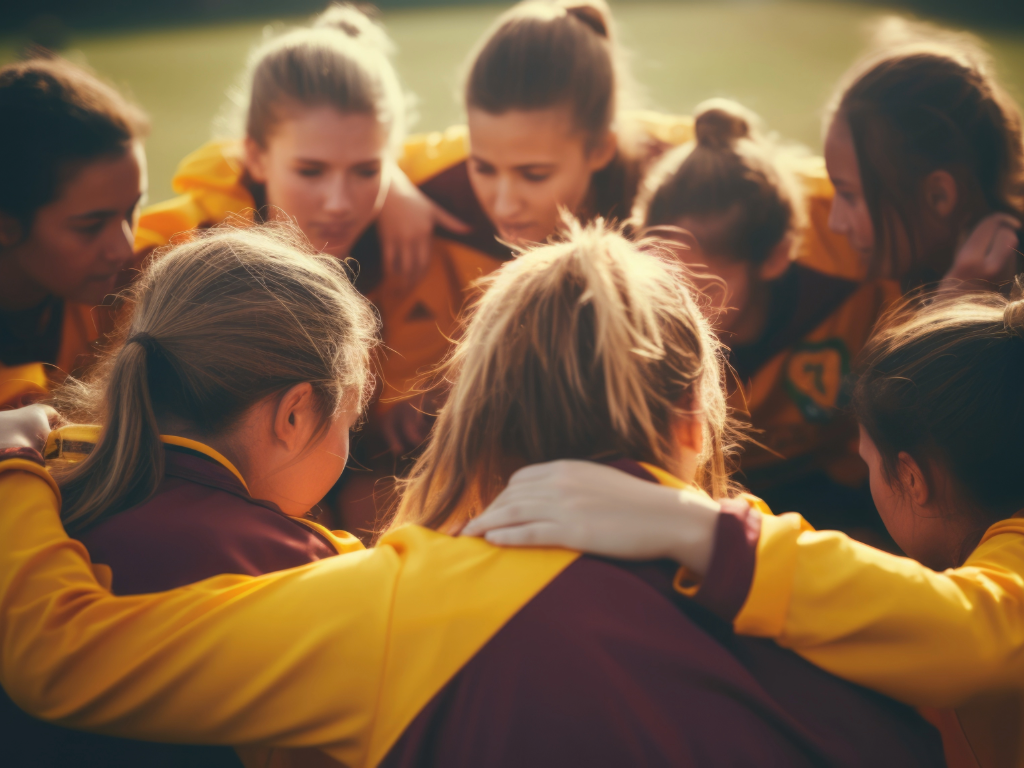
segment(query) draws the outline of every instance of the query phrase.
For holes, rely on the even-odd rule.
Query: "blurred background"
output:
[[[713,96],[733,97],[761,114],[772,129],[819,152],[822,108],[838,78],[864,47],[872,24],[887,14],[898,13],[973,32],[988,43],[1000,75],[1018,101],[1024,103],[1024,0],[914,0],[898,5],[822,1],[765,0],[611,0],[624,44],[632,51],[635,76],[645,88],[647,106],[668,112],[689,113],[698,102]],[[170,181],[178,161],[211,137],[215,117],[223,110],[228,90],[239,82],[249,49],[265,35],[304,21],[327,5],[327,0],[146,0],[0,0],[0,65],[13,60],[33,44],[44,45],[95,69],[141,104],[152,117],[152,132],[147,146],[150,163],[150,203],[172,196]],[[463,119],[458,100],[459,73],[464,59],[475,40],[509,3],[381,0],[381,17],[398,47],[396,63],[406,86],[416,97],[418,118],[412,131],[440,130]]]

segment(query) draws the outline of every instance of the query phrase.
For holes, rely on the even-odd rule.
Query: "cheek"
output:
[[[270,170],[267,174],[265,188],[268,205],[279,208],[290,216],[302,221],[311,217],[319,206],[319,178],[305,178],[286,170]]]
[[[50,292],[64,298],[74,298],[73,294],[91,273],[94,265],[98,260],[100,249],[94,242],[83,243],[80,235],[55,227],[41,227],[37,224],[36,230],[45,231],[45,234],[34,234],[32,240],[23,246],[19,263],[23,270]]]

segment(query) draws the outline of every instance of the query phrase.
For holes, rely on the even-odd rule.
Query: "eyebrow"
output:
[[[69,219],[74,221],[104,218],[121,215],[122,211],[115,209],[100,209],[80,214],[70,216]],[[135,208],[144,197],[141,193],[133,202],[130,210]]]

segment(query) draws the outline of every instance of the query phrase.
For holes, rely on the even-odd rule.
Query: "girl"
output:
[[[699,106],[695,118],[696,140],[670,151],[644,181],[633,215],[636,229],[677,243],[679,258],[705,276],[701,286],[707,292],[725,286],[716,325],[731,354],[731,362],[741,385],[733,394],[733,408],[748,415],[756,440],[742,456],[743,479],[749,488],[778,509],[800,508],[820,527],[865,527],[876,519],[867,496],[866,469],[856,454],[856,425],[841,413],[850,361],[859,353],[883,308],[900,294],[897,283],[859,281],[849,277],[858,270],[858,255],[851,250],[836,250],[846,263],[838,263],[804,242],[806,200],[800,180],[815,172],[815,159],[785,152],[759,130],[757,117],[734,102],[718,99]]]
[[[704,764],[717,758],[729,763],[930,765],[940,761],[937,738],[911,711],[823,674],[770,642],[732,639],[726,628],[671,597],[672,568],[631,569],[558,551],[495,550],[478,540],[431,532],[456,529],[487,502],[522,462],[574,456],[612,462],[623,470],[674,486],[724,491],[723,455],[727,429],[718,345],[694,301],[681,268],[596,227],[572,233],[568,241],[527,252],[497,272],[453,354],[453,388],[429,444],[412,474],[398,519],[426,525],[395,527],[375,549],[257,580],[265,586],[251,591],[235,576],[180,592],[120,599],[98,592],[84,563],[54,555],[50,513],[23,507],[10,482],[41,480],[13,470],[0,475],[12,512],[0,518],[4,545],[2,567],[6,605],[21,605],[38,586],[52,590],[55,558],[69,568],[84,603],[108,616],[119,628],[77,625],[90,640],[62,649],[60,682],[47,669],[57,617],[11,609],[3,616],[2,675],[35,710],[43,683],[69,721],[133,733],[175,733],[178,738],[231,738],[322,745],[345,764],[388,765]],[[156,677],[133,661],[132,646],[161,620],[172,620]],[[109,679],[121,679],[138,705],[134,724],[111,722]],[[91,649],[102,648],[103,670],[86,685],[76,674]],[[326,594],[345,597],[309,624],[311,597]],[[206,640],[190,642],[192,618]],[[30,651],[17,654],[34,626]],[[345,672],[332,680],[332,664]]]
[[[347,457],[348,433],[371,388],[368,356],[375,340],[376,320],[366,301],[354,290],[338,260],[311,252],[300,235],[284,227],[213,231],[158,257],[129,291],[133,317],[119,333],[120,341],[84,386],[71,384],[57,396],[63,413],[93,427],[64,427],[52,452],[62,498],[64,524],[84,545],[116,595],[166,590],[222,573],[258,574],[288,568],[362,547],[351,535],[337,536],[302,518],[340,476]],[[230,750],[150,744],[76,734],[36,723],[7,702],[1,720],[17,764],[72,764],[80,753],[101,764],[239,764]],[[85,459],[70,464],[66,460],[85,451]]]
[[[704,577],[695,597],[731,621],[738,632],[771,637],[831,672],[920,706],[956,707],[956,713],[938,713],[953,765],[1018,765],[1024,753],[1019,705],[1024,583],[1024,496],[1017,481],[1023,456],[1018,438],[1024,422],[1019,383],[1024,371],[1024,278],[1011,301],[992,293],[940,298],[903,312],[868,345],[852,401],[861,426],[860,451],[869,468],[873,499],[894,540],[914,561],[881,553],[833,532],[814,533],[794,514],[774,519],[751,514],[745,504],[680,503],[679,495],[659,494],[618,475],[584,465],[559,474],[557,484],[534,477],[514,481],[489,512],[466,528],[495,542],[577,546],[609,556],[657,557],[669,554]],[[645,510],[627,523],[621,515],[626,508]]]
[[[907,288],[944,279],[950,283],[978,280],[991,286],[1003,284],[1021,269],[1017,235],[1024,212],[1024,149],[1019,108],[995,79],[989,59],[970,38],[893,21],[883,28],[878,51],[856,64],[844,79],[830,109],[824,152],[829,174],[837,191],[829,221],[833,230],[844,235],[879,274],[900,279]]]
[[[40,397],[69,373],[80,371],[90,362],[103,323],[109,318],[92,312],[122,283],[134,258],[131,243],[139,206],[146,192],[145,156],[142,143],[148,124],[141,111],[91,73],[60,58],[36,58],[0,68],[0,164],[5,170],[0,196],[0,409]]]
[[[213,141],[183,160],[173,183],[180,196],[144,210],[135,247],[141,251],[165,244],[177,233],[211,226],[234,214],[248,214],[255,209],[270,217],[282,215],[292,218],[315,247],[340,258],[354,256],[361,267],[359,286],[364,293],[373,292],[385,274],[377,229],[370,226],[386,210],[391,212],[381,229],[388,271],[409,277],[427,260],[433,217],[457,229],[460,224],[439,209],[432,210],[393,165],[405,135],[407,100],[388,56],[393,47],[384,30],[352,5],[335,3],[317,18],[311,28],[296,29],[259,45],[251,57],[242,102],[245,140]]]

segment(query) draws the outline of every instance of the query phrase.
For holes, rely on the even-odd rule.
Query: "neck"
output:
[[[42,303],[48,297],[48,292],[36,283],[19,264],[16,254],[13,250],[6,253],[0,253],[0,311],[7,312],[15,312],[29,309]]]

